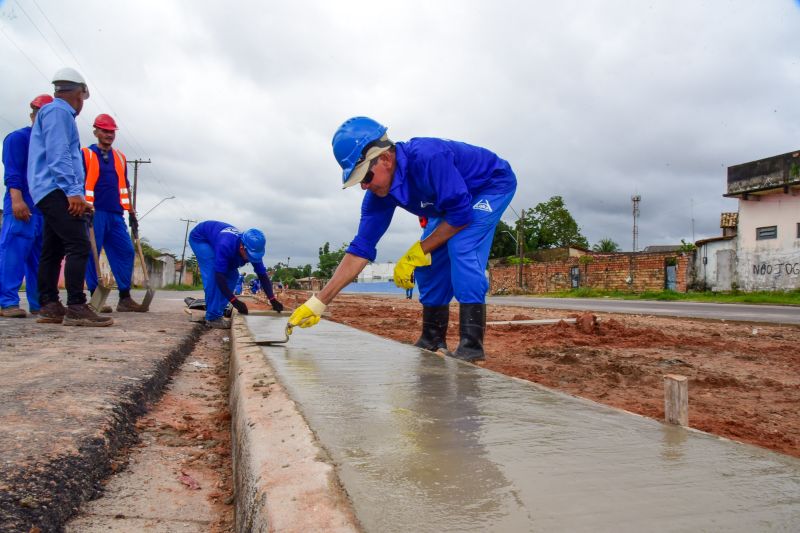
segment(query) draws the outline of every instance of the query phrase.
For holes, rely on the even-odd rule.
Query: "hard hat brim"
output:
[[[392,146],[388,146],[384,147],[374,147],[369,150],[364,160],[353,168],[349,176],[344,183],[342,188],[345,189],[358,184],[363,180],[367,173],[371,162],[385,152],[389,150]]]

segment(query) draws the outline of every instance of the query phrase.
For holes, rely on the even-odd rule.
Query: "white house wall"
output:
[[[779,193],[760,196],[758,201],[748,200],[739,200],[738,243],[738,261],[737,270],[740,287],[745,290],[782,290],[800,288],[800,240],[798,236],[798,223],[800,223],[800,196]],[[756,240],[757,227],[777,226],[777,239]]]
[[[694,263],[695,273],[695,280],[703,283],[710,291],[731,291],[731,283],[735,281],[735,267],[733,263],[736,253],[736,243],[734,239],[708,242],[700,246],[697,251],[696,259]],[[722,258],[728,258],[727,261],[721,261]]]

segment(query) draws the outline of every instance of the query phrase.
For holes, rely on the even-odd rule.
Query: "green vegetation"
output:
[[[539,203],[533,208],[524,210],[523,219],[515,221],[513,227],[501,221],[496,228],[490,258],[496,259],[519,254],[516,242],[520,235],[520,228],[525,251],[530,252],[545,249],[572,247],[588,249],[589,245],[587,239],[581,233],[581,229],[567,208],[562,196],[553,196],[548,201]]]
[[[202,285],[194,285],[176,284],[168,284],[158,290],[182,291],[196,291],[202,289]]]
[[[605,253],[613,253],[621,251],[621,250],[618,244],[610,238],[602,238],[599,242],[592,246],[592,251],[596,252]]]
[[[709,292],[697,292],[679,293],[671,290],[657,291],[649,291],[641,293],[629,293],[621,291],[609,291],[587,288],[580,288],[572,290],[536,295],[544,297],[577,298],[604,298],[628,300],[692,301],[715,303],[738,303],[761,304],[790,305],[800,305],[800,289],[789,291],[777,291],[771,292],[763,291],[747,293],[736,291],[721,293]]]

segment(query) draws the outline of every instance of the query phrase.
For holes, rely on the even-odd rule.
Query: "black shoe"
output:
[[[483,343],[486,319],[486,304],[460,304],[460,340],[459,345],[453,354],[453,357],[469,362],[481,361],[485,360],[485,356],[483,348]]]
[[[58,301],[53,301],[45,304],[40,308],[38,317],[36,321],[39,323],[49,323],[62,324],[64,316],[66,312],[66,308]]]
[[[104,327],[113,325],[114,321],[112,317],[102,317],[96,314],[88,304],[76,304],[72,305],[68,305],[62,322],[64,326],[100,327]]]
[[[449,305],[443,306],[423,306],[422,331],[422,335],[414,345],[421,348],[432,351],[437,351],[441,349],[447,350],[446,341],[447,330],[449,322]]]

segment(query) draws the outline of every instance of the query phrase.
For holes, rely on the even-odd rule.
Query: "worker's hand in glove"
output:
[[[319,322],[326,307],[324,303],[315,296],[313,296],[293,312],[289,319],[287,331],[291,334],[291,328],[298,326],[302,328],[311,327]]]
[[[132,232],[136,237],[138,234],[139,229],[137,217],[133,211],[129,211],[128,216],[129,226]]]
[[[406,254],[398,260],[394,270],[394,282],[398,287],[411,290],[414,286],[413,278],[414,268],[422,266],[427,266],[431,264],[431,255],[425,253],[422,249],[420,240],[418,241],[406,252]]]
[[[271,305],[273,309],[274,310],[279,313],[283,311],[284,307],[282,303],[280,302],[273,296],[273,297],[269,299]]]
[[[244,314],[245,315],[249,313],[248,308],[246,304],[240,300],[235,298],[235,299],[231,300],[231,303],[236,309],[240,314]]]

